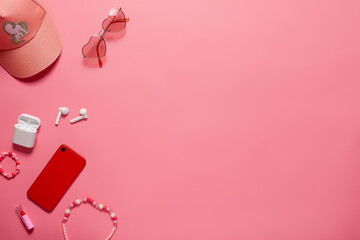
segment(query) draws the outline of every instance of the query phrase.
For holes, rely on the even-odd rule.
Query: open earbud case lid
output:
[[[27,126],[25,127],[31,128],[37,130],[40,126],[41,122],[39,118],[37,117],[26,114],[21,114],[18,118],[18,124],[22,126]]]

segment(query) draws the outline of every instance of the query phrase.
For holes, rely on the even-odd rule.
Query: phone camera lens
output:
[[[62,147],[61,150],[62,151],[64,152],[66,150],[65,147]]]

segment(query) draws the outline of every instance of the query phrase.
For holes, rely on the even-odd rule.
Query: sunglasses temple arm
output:
[[[96,47],[96,48],[98,59],[99,66],[101,69],[103,65],[101,59],[99,51],[99,47],[100,41],[99,41]]]
[[[106,28],[107,29],[102,29],[99,33],[99,34],[102,38],[105,34],[107,30],[114,21],[117,15],[115,15],[112,20]],[[99,50],[98,51],[99,43],[101,42],[99,42],[96,47],[98,58],[99,67],[102,68],[103,65],[100,57]]]
[[[99,69],[100,68],[102,68],[103,64],[101,60],[101,58],[98,58]]]

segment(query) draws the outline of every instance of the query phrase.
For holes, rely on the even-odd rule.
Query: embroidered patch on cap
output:
[[[3,26],[4,31],[11,37],[11,41],[15,44],[20,44],[24,42],[24,40],[20,40],[25,36],[23,35],[28,34],[28,26],[26,22],[20,22],[16,24],[14,22],[8,21],[9,22],[5,22]]]

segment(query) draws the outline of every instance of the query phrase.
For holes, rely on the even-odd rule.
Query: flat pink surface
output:
[[[78,197],[89,196],[112,207],[119,217],[119,228],[113,239],[132,240],[182,240],[186,239],[227,240],[360,240],[360,52],[360,0],[311,0],[295,1],[281,0],[167,1],[65,0],[44,2],[62,34],[63,52],[56,64],[38,81],[26,82],[15,79],[0,68],[1,135],[0,151],[14,150],[11,141],[13,126],[21,113],[36,115],[42,122],[35,148],[30,152],[15,151],[21,157],[21,173],[10,182],[0,176],[0,239],[62,239],[61,220],[66,206]],[[27,199],[26,192],[57,148],[64,142],[86,158],[88,164],[51,214],[47,213]],[[111,7],[121,7],[130,19],[126,32],[106,37],[108,52],[102,70],[82,61],[81,48],[91,35],[99,31],[102,22]],[[109,217],[86,205],[73,211],[68,223],[69,239],[104,239],[112,228]],[[22,203],[36,227],[34,232],[28,235],[15,212],[15,205]],[[69,120],[77,115],[82,106],[88,109],[89,120],[70,125]],[[67,106],[71,111],[56,128],[54,124],[58,106]],[[13,162],[4,159],[4,168],[13,170]]]

